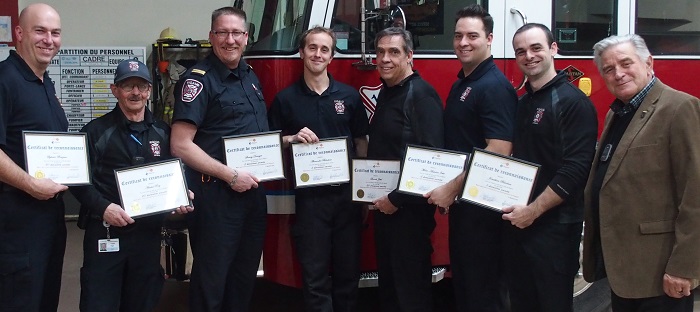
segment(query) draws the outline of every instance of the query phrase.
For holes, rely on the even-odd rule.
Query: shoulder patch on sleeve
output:
[[[183,102],[188,103],[194,101],[199,94],[200,94],[203,89],[203,85],[200,81],[193,79],[186,79],[183,84],[182,88],[181,99]]]
[[[206,72],[205,70],[197,69],[192,69],[191,73],[196,74],[203,76],[207,73]]]

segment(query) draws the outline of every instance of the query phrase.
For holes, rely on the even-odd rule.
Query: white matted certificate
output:
[[[359,202],[366,202],[370,203],[379,198],[390,193],[397,187],[401,170],[400,165],[400,161],[395,160],[352,159],[352,200]]]
[[[466,177],[461,199],[491,209],[499,211],[506,207],[514,205],[527,205],[533,190],[539,169],[539,165],[480,149],[474,149]]]
[[[91,178],[88,155],[87,144],[87,133],[49,132],[23,131],[23,135],[26,171],[30,175],[36,178],[46,178],[60,184],[69,185],[84,185],[91,184]]]
[[[294,179],[296,188],[314,186],[333,184],[346,183],[350,181],[350,177],[348,145],[346,137],[336,138],[323,139],[314,144],[298,143],[291,144],[292,157],[295,179]]]
[[[468,154],[451,151],[422,147],[414,145],[407,145],[402,168],[398,189],[399,192],[422,196],[424,194],[448,182],[461,174],[468,159]]]
[[[162,161],[115,170],[115,175],[122,206],[129,216],[133,218],[172,211],[181,206],[191,205],[180,159]]]
[[[229,167],[242,169],[249,172],[261,181],[260,182],[283,179],[285,179],[283,163],[281,138],[279,130],[272,132],[268,132],[244,135],[228,136],[223,138],[223,142],[225,154],[224,160]]]

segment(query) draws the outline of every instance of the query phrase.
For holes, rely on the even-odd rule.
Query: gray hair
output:
[[[642,62],[645,62],[651,55],[651,54],[643,38],[636,34],[629,34],[620,36],[614,35],[601,40],[593,46],[594,54],[594,61],[600,73],[602,73],[602,54],[609,48],[620,44],[631,43],[635,49],[637,55]]]
[[[392,27],[384,29],[376,34],[375,43],[375,47],[378,46],[379,41],[384,37],[399,36],[403,38],[404,44],[403,48],[405,53],[409,53],[413,51],[413,44],[412,37],[411,33],[403,28],[399,27]]]

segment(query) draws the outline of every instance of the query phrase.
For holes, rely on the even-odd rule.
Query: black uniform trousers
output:
[[[23,192],[5,185],[4,189],[0,191],[0,311],[7,312],[13,311],[30,312],[57,310],[60,292],[63,261],[66,243],[66,228],[64,216],[64,204],[61,197],[43,201],[38,200]]]
[[[464,204],[453,204],[449,211],[449,243],[451,270],[455,299],[456,311],[467,312],[481,311],[486,312],[505,311],[506,288],[503,264],[502,228],[504,223],[500,213],[481,207]]]
[[[80,280],[81,285],[80,310],[88,312],[103,312],[124,311],[145,312],[152,311],[157,304],[162,292],[164,280],[164,273],[160,263],[161,223],[145,218],[137,219],[135,223],[122,228],[114,227],[109,228],[110,238],[119,240],[119,252],[98,252],[98,240],[107,238],[107,231],[101,220],[92,219],[87,222],[83,244],[84,257]]]
[[[323,186],[296,190],[296,219],[292,232],[301,269],[303,282],[302,289],[307,311],[332,312],[355,311],[360,273],[360,251],[362,214],[361,206],[351,201],[351,187],[349,183],[336,186]]]
[[[432,268],[431,261],[432,247],[430,237],[436,225],[434,218],[435,206],[424,204],[407,207],[400,207],[394,214],[386,215],[378,211],[374,211],[375,246],[378,265],[380,301],[383,312],[433,311],[432,290]]]
[[[645,298],[631,299],[619,297],[611,289],[611,307],[614,312],[693,312],[694,308],[694,292],[691,292],[690,296],[679,298],[674,298],[664,295],[655,297]]]
[[[226,183],[211,178],[210,182],[200,182],[201,174],[188,175],[190,189],[195,193],[194,206],[195,210],[187,215],[193,255],[193,266],[190,281],[190,312],[205,311],[248,311],[256,276],[262,253],[266,224],[267,207],[265,193],[262,187],[241,193],[233,191]]]
[[[505,262],[511,308],[511,312],[526,312],[530,311],[551,312],[564,312],[573,310],[573,283],[579,267],[579,251],[582,229],[582,222],[567,224],[536,222],[523,230],[509,224],[504,225],[504,234]]]

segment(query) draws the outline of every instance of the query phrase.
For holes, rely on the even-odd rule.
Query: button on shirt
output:
[[[240,61],[238,67],[232,70],[225,65],[213,53],[185,73],[176,86],[174,91],[175,103],[173,121],[182,121],[194,124],[198,129],[193,141],[204,151],[217,160],[222,161],[224,154],[221,139],[225,136],[254,133],[268,131],[268,125],[266,107],[258,78],[244,60]]]

